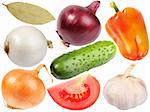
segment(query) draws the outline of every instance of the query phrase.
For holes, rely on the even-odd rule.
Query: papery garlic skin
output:
[[[146,87],[144,83],[141,79],[128,75],[128,77],[125,73],[125,75],[119,75],[113,78],[108,81],[104,88],[103,95],[104,93],[104,96],[108,102],[109,103],[112,105],[113,105],[122,110],[126,110],[130,108],[132,108],[144,103],[147,98],[147,92]]]

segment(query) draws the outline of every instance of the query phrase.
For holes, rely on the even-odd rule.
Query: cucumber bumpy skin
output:
[[[75,50],[66,54],[64,54],[57,58],[53,61],[50,67],[52,75],[57,78],[60,79],[67,79],[77,75],[85,71],[87,71],[92,68],[99,66],[106,63],[114,57],[116,53],[116,46],[112,43],[114,42],[108,41],[99,41],[95,43],[86,47],[80,48],[79,50]]]

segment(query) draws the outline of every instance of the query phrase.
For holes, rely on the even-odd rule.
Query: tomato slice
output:
[[[71,80],[67,82],[57,85],[48,89],[48,91],[53,100],[59,105],[65,108],[73,110],[79,110],[87,108],[94,104],[98,97],[100,92],[100,85],[98,81],[92,76],[90,75],[86,75],[88,76],[82,76],[76,79]]]

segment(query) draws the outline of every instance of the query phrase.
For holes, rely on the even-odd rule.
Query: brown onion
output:
[[[47,71],[47,68],[44,66],[46,65],[40,64],[42,65],[38,66],[36,70],[30,70],[32,71],[27,70],[17,69],[11,71],[6,74],[2,81],[2,94],[6,102],[9,107],[23,109],[30,108],[37,105],[38,104],[42,101],[44,97],[46,92],[45,87],[42,81],[42,80],[39,79],[38,75],[41,68],[45,67]]]

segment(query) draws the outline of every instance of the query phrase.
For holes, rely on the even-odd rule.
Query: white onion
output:
[[[36,27],[28,26],[20,26],[22,27],[18,27],[8,34],[5,43],[5,51],[8,55],[8,56],[12,62],[20,66],[26,67],[31,66],[32,66],[38,63],[43,59],[46,54],[47,50],[47,40],[41,31],[35,28]]]

